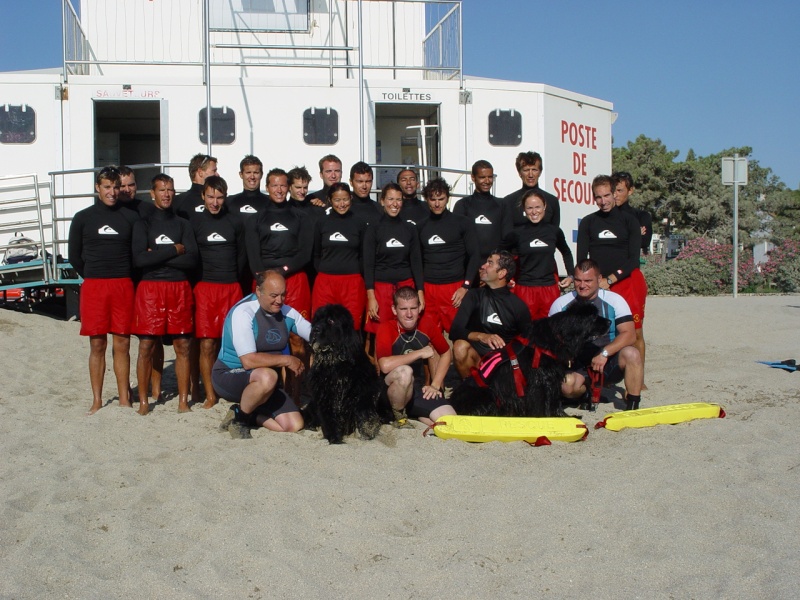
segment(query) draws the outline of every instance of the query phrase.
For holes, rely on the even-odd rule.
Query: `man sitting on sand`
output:
[[[229,312],[224,323],[221,351],[212,371],[213,386],[221,397],[235,403],[224,422],[234,437],[250,437],[249,426],[255,425],[279,432],[296,432],[303,428],[304,422],[297,406],[279,386],[279,368],[286,368],[298,377],[305,370],[302,361],[288,352],[289,333],[295,333],[308,342],[312,326],[299,312],[284,303],[286,292],[286,281],[278,271],[268,270],[256,274],[256,291],[236,304]]]
[[[549,314],[553,315],[564,310],[574,302],[590,303],[597,307],[599,314],[611,321],[609,332],[592,343],[584,356],[578,359],[581,368],[574,372],[568,373],[562,385],[562,395],[568,398],[579,398],[584,395],[588,401],[590,386],[586,382],[590,370],[596,374],[602,374],[600,385],[614,384],[624,379],[626,390],[626,410],[634,410],[639,408],[643,379],[643,367],[640,354],[633,345],[636,339],[633,318],[629,307],[620,295],[600,288],[602,274],[596,262],[590,259],[584,259],[577,264],[574,271],[574,281],[575,291],[561,296],[551,306]]]
[[[523,301],[511,292],[507,286],[508,280],[514,276],[516,268],[513,256],[507,251],[496,251],[491,254],[480,268],[479,276],[483,286],[469,290],[464,298],[453,322],[450,332],[457,370],[462,378],[469,377],[471,368],[477,367],[485,354],[503,347],[516,336],[522,332],[531,321],[530,311]]]
[[[420,305],[417,291],[407,285],[398,289],[393,295],[392,311],[395,318],[381,323],[376,335],[376,358],[388,390],[388,396],[398,425],[403,427],[407,414],[430,426],[441,416],[457,414],[444,398],[444,380],[452,359],[452,352],[440,329],[428,319],[420,320]],[[429,385],[424,385],[424,365],[427,360],[432,380]]]

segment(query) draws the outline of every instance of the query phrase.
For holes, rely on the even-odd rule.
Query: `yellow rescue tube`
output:
[[[504,442],[525,441],[533,445],[549,445],[551,441],[575,442],[584,439],[588,434],[588,429],[582,421],[574,417],[549,418],[498,417],[484,416],[446,415],[439,418],[433,427],[436,436],[443,439],[453,438],[471,442],[479,442],[500,441]]]
[[[604,428],[614,431],[619,431],[626,428],[637,428],[648,427],[663,424],[675,424],[697,419],[724,418],[726,413],[719,405],[707,403],[687,403],[683,404],[667,405],[635,410],[619,412],[607,415],[605,419],[595,425],[595,429]]]

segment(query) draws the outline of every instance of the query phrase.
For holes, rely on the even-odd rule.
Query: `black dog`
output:
[[[512,357],[505,348],[491,362],[484,359],[483,363],[495,366],[485,379],[478,374],[466,380],[455,390],[450,399],[451,404],[458,414],[524,417],[545,417],[566,416],[560,405],[560,387],[565,375],[576,358],[585,352],[585,348],[592,340],[608,331],[611,322],[597,314],[596,308],[589,304],[572,303],[567,310],[547,318],[533,321],[524,333],[524,340],[508,344]],[[519,363],[515,378],[514,359]]]
[[[352,317],[349,311],[339,304],[325,305],[317,310],[313,318],[310,340],[313,355],[309,378],[312,399],[304,410],[306,427],[312,429],[321,426],[324,437],[332,444],[343,443],[343,437],[358,431],[363,439],[374,439],[382,424],[392,422],[392,411],[375,368],[366,355],[359,333],[355,331]]]

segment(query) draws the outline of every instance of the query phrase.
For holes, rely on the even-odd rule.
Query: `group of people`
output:
[[[569,399],[588,394],[590,372],[603,372],[606,384],[625,379],[628,408],[637,408],[643,383],[644,339],[641,333],[647,288],[638,266],[643,237],[652,233],[648,217],[627,205],[634,183],[627,173],[596,177],[592,186],[598,210],[580,221],[575,258],[560,227],[559,199],[538,187],[543,158],[536,152],[522,152],[515,162],[523,187],[503,199],[493,196],[494,170],[489,161],[479,160],[472,167],[473,194],[457,201],[451,212],[451,186],[442,178],[429,179],[420,192],[417,173],[408,167],[380,189],[377,202],[372,198],[373,170],[366,162],[354,163],[345,184],[341,160],[330,154],[318,161],[323,188],[309,194],[310,175],[304,167],[270,169],[262,192],[263,164],[250,154],[240,162],[241,193],[231,195],[213,157],[199,153],[189,162],[191,188],[176,196],[173,178],[163,173],[152,178],[149,201],[137,197],[135,174],[127,167],[107,167],[96,173],[96,203],[74,215],[69,235],[69,260],[84,280],[80,296],[81,334],[90,338],[89,370],[93,397],[90,415],[101,408],[108,333],[112,335],[114,369],[121,406],[132,406],[130,383],[130,334],[139,336],[137,372],[140,415],[149,413],[149,397],[160,399],[164,340],[174,344],[179,411],[190,411],[190,399],[210,409],[221,396],[235,404],[231,417],[238,424],[259,425],[277,431],[296,431],[304,426],[295,397],[282,391],[279,368],[299,377],[308,365],[309,319],[319,307],[335,302],[346,307],[384,379],[398,423],[407,415],[428,423],[453,411],[444,398],[444,381],[452,362],[462,378],[487,354],[506,345],[531,321],[565,308],[570,302],[592,302],[613,324],[589,363],[567,376],[561,391]],[[559,250],[568,276],[558,278],[555,250]],[[575,292],[563,294],[574,283]]]

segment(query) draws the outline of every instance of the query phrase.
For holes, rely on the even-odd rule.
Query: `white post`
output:
[[[732,276],[733,284],[733,297],[736,298],[738,293],[738,195],[739,183],[738,172],[735,176],[734,191],[733,216],[733,272]],[[735,154],[734,170],[737,170],[738,154]]]

